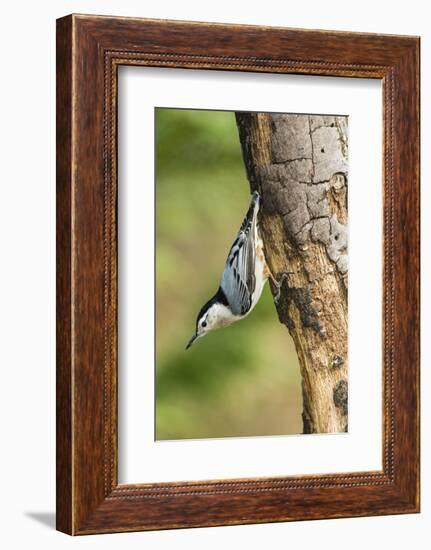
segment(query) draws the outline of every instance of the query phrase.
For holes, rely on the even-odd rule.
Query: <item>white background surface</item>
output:
[[[422,35],[422,125],[422,151],[431,151],[430,97],[431,35],[427,3],[416,0],[397,2],[364,0],[359,3],[340,1],[303,1],[290,4],[268,0],[263,3],[221,1],[206,3],[197,0],[142,2],[127,0],[85,0],[32,3],[17,1],[4,4],[2,14],[2,79],[0,109],[2,171],[1,175],[0,228],[2,252],[0,299],[2,380],[0,402],[1,434],[1,545],[6,549],[23,548],[61,549],[66,548],[183,548],[192,549],[225,547],[322,549],[342,546],[350,550],[363,548],[428,549],[431,517],[430,438],[431,399],[430,388],[431,338],[422,338],[422,385],[424,389],[422,412],[423,439],[422,515],[333,520],[327,521],[98,536],[73,539],[54,531],[54,405],[55,315],[54,303],[55,119],[55,18],[71,12],[81,12],[300,27]],[[423,335],[431,332],[431,238],[431,209],[430,168],[427,157],[423,154],[422,237],[424,255],[422,264],[423,312]]]
[[[382,470],[381,399],[382,303],[381,299],[382,261],[382,88],[379,80],[341,79],[287,75],[240,74],[209,71],[192,71],[135,67],[121,67],[119,75],[119,436],[119,481],[126,483],[196,480]],[[149,262],[154,256],[154,106],[229,110],[288,111],[298,113],[349,114],[349,434],[208,439],[177,441],[154,441],[154,264]],[[367,225],[363,224],[363,204],[367,204]],[[367,395],[367,407],[363,407],[363,395]],[[362,299],[364,287],[368,295],[367,300]]]

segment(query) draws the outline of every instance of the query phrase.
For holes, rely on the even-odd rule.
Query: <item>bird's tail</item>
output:
[[[258,212],[260,207],[261,199],[260,195],[258,191],[254,191],[252,195],[251,202],[249,210],[251,211],[251,216],[254,222],[256,220]]]
[[[256,223],[258,213],[260,205],[260,199],[261,201],[260,194],[256,191],[254,191],[251,198],[251,202],[245,218],[241,227],[241,230],[245,231],[249,228]]]
[[[251,205],[253,206],[258,205],[259,207],[260,201],[260,195],[258,191],[254,191],[252,195],[251,201]]]

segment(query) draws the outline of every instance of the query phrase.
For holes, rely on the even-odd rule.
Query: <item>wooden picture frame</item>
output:
[[[82,534],[405,513],[419,512],[419,38],[415,37],[124,18],[72,15],[57,20],[57,528],[67,534]],[[134,485],[119,485],[117,474],[117,298],[116,200],[117,194],[117,68],[122,64],[146,66],[353,77],[381,79],[383,84],[384,176],[383,439],[383,471],[270,478]]]

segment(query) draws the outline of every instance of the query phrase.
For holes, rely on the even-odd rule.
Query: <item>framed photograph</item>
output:
[[[57,528],[68,535],[419,512],[419,37],[77,15],[71,15],[57,20]]]

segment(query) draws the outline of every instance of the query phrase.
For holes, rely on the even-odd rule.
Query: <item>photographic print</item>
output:
[[[348,426],[348,384],[347,306],[348,236],[347,195],[348,153],[347,116],[157,108],[155,112],[156,150],[156,439],[161,440],[345,432]]]

